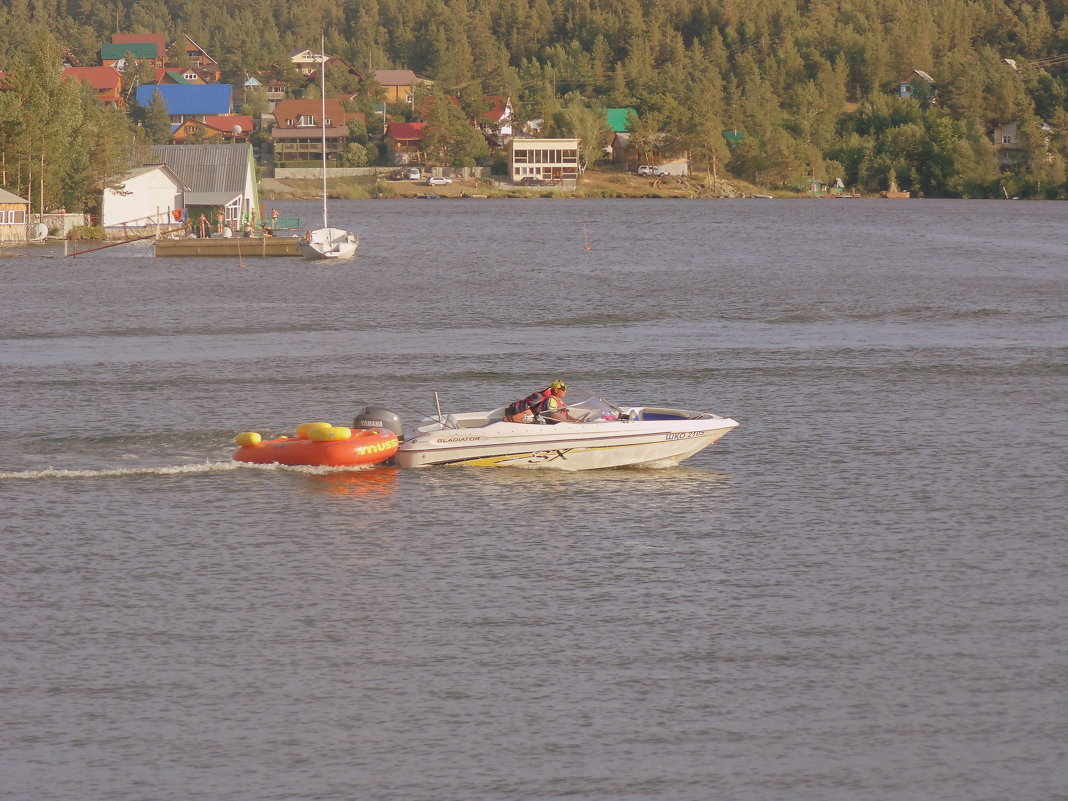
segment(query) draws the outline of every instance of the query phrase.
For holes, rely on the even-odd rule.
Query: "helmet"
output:
[[[550,386],[550,390],[566,390],[567,388],[565,383],[557,379],[558,380],[553,380]]]

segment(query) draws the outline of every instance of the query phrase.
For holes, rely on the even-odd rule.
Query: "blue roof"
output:
[[[209,84],[207,85],[141,85],[136,88],[136,101],[143,107],[149,106],[155,92],[159,92],[165,103],[169,115],[214,115],[231,113],[232,84]]]

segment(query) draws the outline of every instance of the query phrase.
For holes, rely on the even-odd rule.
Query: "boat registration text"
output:
[[[664,436],[667,441],[676,440],[681,440],[705,436],[706,432],[704,431],[695,431],[691,432],[676,432],[668,433]]]

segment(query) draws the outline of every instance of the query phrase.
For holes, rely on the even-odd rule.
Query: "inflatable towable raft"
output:
[[[372,465],[383,462],[393,456],[399,445],[398,435],[384,428],[353,429],[324,422],[302,424],[296,429],[295,436],[264,440],[258,432],[242,432],[234,439],[238,447],[232,458],[237,461],[264,464],[277,463],[292,466],[315,466],[342,467]]]

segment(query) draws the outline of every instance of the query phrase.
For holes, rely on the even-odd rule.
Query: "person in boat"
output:
[[[556,379],[548,387],[511,404],[505,409],[505,420],[512,422],[548,422],[552,423],[565,421],[580,422],[576,418],[572,417],[567,409],[565,397],[568,388],[564,382]]]

